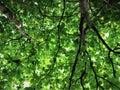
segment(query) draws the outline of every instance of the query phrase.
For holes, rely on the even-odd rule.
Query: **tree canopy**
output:
[[[120,0],[92,0],[88,2],[88,0],[27,0],[0,0],[0,90],[120,90]]]

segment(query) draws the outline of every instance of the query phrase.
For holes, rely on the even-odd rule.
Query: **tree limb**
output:
[[[23,26],[21,24],[16,18],[13,14],[5,5],[3,5],[5,4],[0,1],[0,12],[7,16],[7,18],[13,22],[21,34],[28,39],[33,40],[31,39],[35,40],[27,34],[23,28]]]

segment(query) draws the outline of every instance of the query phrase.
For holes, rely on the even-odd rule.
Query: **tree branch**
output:
[[[13,14],[4,4],[4,2],[3,4],[0,0],[0,12],[2,12],[5,16],[6,14],[7,18],[13,22],[22,35],[28,39],[32,40],[36,40],[34,39],[27,34],[23,28],[23,26],[21,24],[16,18]]]

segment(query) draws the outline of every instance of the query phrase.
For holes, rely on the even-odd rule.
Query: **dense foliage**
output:
[[[90,0],[90,9],[89,14],[93,27],[89,29],[87,26],[86,22],[82,25],[87,28],[85,40],[85,45],[81,45],[82,40],[81,37],[81,33],[79,30],[80,26],[80,22],[82,18],[80,15],[80,8],[78,0],[1,0],[0,2],[5,5],[5,7],[9,9],[18,21],[22,24],[25,31],[29,36],[33,38],[32,40],[26,37],[19,32],[19,28],[15,28],[15,23],[12,22],[9,17],[7,18],[4,13],[0,13],[0,90],[61,90],[69,90],[67,89],[76,90],[120,90],[120,6],[120,1],[118,0],[102,1],[104,0]]]

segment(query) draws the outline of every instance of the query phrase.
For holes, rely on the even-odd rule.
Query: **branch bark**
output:
[[[29,40],[34,39],[28,35],[23,28],[23,27],[20,22],[16,19],[15,15],[13,15],[13,13],[4,5],[5,4],[0,1],[0,12],[6,16],[7,16],[8,19],[12,21],[15,25],[16,27],[22,35],[28,39],[31,39]]]

